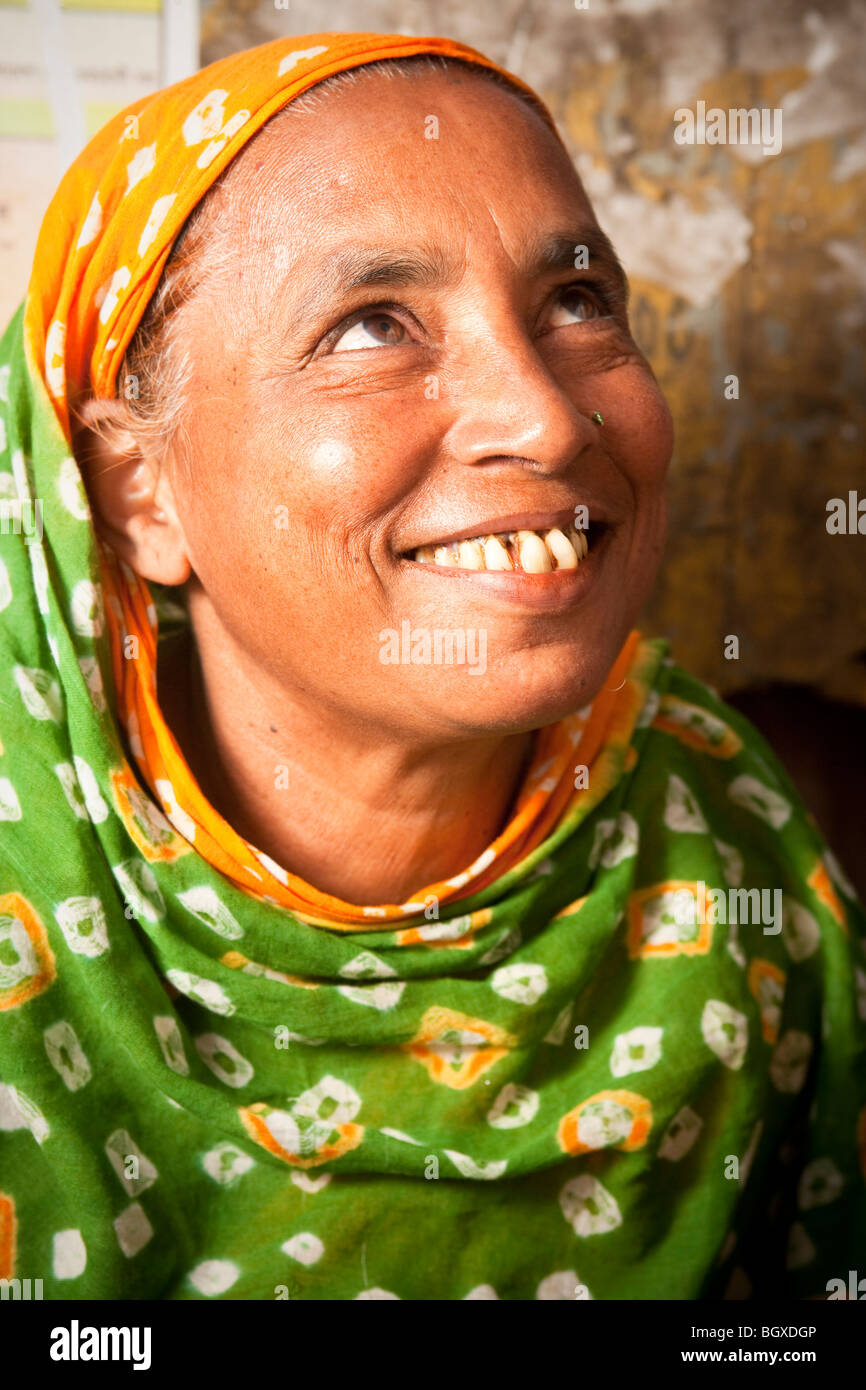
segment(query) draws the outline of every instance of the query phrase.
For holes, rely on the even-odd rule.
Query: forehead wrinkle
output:
[[[377,234],[373,227],[359,229],[377,237],[375,241],[345,240],[328,250],[307,225],[302,240],[324,253],[321,264],[300,285],[297,270],[309,267],[308,255],[299,250],[296,238],[305,219],[298,208],[290,210],[280,188],[288,173],[290,184],[298,172],[282,166],[262,180],[261,162],[255,171],[247,167],[228,192],[226,212],[237,228],[236,238],[259,263],[260,310],[268,317],[277,306],[283,331],[300,332],[305,322],[329,312],[340,298],[369,287],[451,287],[466,274],[466,246],[471,243],[471,223],[484,211],[496,227],[498,243],[517,271],[529,277],[564,272],[574,267],[575,247],[586,245],[591,265],[594,261],[614,281],[623,301],[628,297],[627,279],[610,240],[596,222],[581,187],[580,201],[571,213],[560,211],[562,230],[551,233],[528,232],[518,253],[512,255],[496,212],[487,199],[458,188],[449,188],[446,204],[456,197],[457,207],[450,216],[466,220],[463,255],[458,256],[453,248],[454,234],[439,241],[429,235],[422,240],[403,240],[406,226]],[[263,185],[272,182],[272,195],[262,199]],[[451,219],[442,207],[437,222]],[[334,171],[331,165],[327,177],[333,185]],[[291,230],[286,244],[287,222]]]
[[[358,290],[378,285],[390,288],[414,286],[425,288],[448,288],[457,284],[465,270],[465,261],[457,259],[442,249],[409,245],[395,248],[365,247],[354,243],[334,251],[318,272],[313,289],[300,300],[292,314],[292,328],[297,327],[308,315],[314,315],[334,300]],[[590,264],[599,261],[626,298],[628,290],[627,279],[609,238],[598,228],[589,227],[532,239],[528,255],[517,258],[508,254],[518,270],[525,268],[528,275],[560,273],[574,267],[575,247],[587,246]]]
[[[293,307],[291,327],[297,327],[306,318],[323,310],[332,302],[357,290],[378,285],[385,287],[450,287],[458,282],[464,272],[464,261],[439,248],[432,248],[420,244],[384,248],[380,245],[364,246],[355,242],[334,250],[317,271],[313,288]]]
[[[390,234],[396,243],[388,245],[388,232],[365,244],[356,237],[328,251],[309,226],[304,231],[305,252],[299,252],[295,237],[305,216],[296,208],[288,213],[280,187],[288,174],[290,183],[301,177],[306,197],[312,192],[309,162],[296,169],[286,168],[284,141],[273,140],[273,148],[263,147],[255,169],[243,159],[253,148],[241,153],[235,179],[243,189],[237,201],[242,211],[248,248],[260,252],[260,310],[268,317],[277,308],[282,330],[301,331],[304,321],[332,310],[339,298],[369,287],[451,287],[466,274],[466,253],[458,260],[446,245],[425,240],[400,244],[396,228]],[[486,211],[496,226],[499,244],[517,271],[529,277],[560,273],[574,268],[575,247],[586,245],[591,267],[600,267],[613,282],[623,302],[628,298],[628,281],[612,244],[595,220],[573,165],[568,171],[579,187],[579,203],[562,218],[563,231],[545,235],[532,231],[518,255],[511,255],[494,209],[478,193],[452,187],[448,191],[471,221],[481,210]],[[313,270],[306,294],[297,270],[308,266],[308,242],[325,251],[322,263]],[[334,167],[331,159],[312,184],[327,194],[334,186]],[[368,176],[373,175],[383,154],[380,142],[372,153]],[[266,196],[262,207],[263,186],[272,180],[275,196]],[[292,224],[291,247],[285,243],[286,221]],[[271,177],[262,178],[262,163]]]

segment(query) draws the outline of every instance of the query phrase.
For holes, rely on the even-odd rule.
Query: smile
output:
[[[572,525],[534,530],[526,529],[500,532],[419,547],[405,557],[415,564],[431,564],[445,568],[474,571],[515,572],[538,575],[560,570],[576,570],[589,553],[591,531],[577,530]]]

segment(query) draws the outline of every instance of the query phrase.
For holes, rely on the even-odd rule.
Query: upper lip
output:
[[[439,532],[427,539],[419,540],[402,549],[400,553],[409,554],[424,546],[446,545],[462,540],[518,531],[545,531],[558,528],[564,530],[574,525],[576,507],[584,504],[587,508],[590,525],[604,525],[608,522],[599,509],[588,501],[583,503],[576,503],[570,508],[552,512],[515,513],[474,522],[469,521],[449,532]]]

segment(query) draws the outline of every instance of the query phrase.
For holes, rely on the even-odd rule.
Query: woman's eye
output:
[[[331,351],[350,351],[385,346],[401,346],[411,341],[406,328],[392,313],[379,309],[366,315],[345,329],[334,341]],[[582,285],[564,286],[554,307],[550,327],[562,327],[608,316],[607,306],[600,304],[599,297]]]
[[[600,306],[598,299],[582,286],[566,286],[560,293],[559,300],[553,310],[551,327],[567,326],[571,324],[606,317],[606,310]]]
[[[373,313],[354,323],[342,333],[333,345],[332,351],[347,351],[379,346],[389,346],[400,345],[407,340],[405,327],[390,314],[381,311]]]

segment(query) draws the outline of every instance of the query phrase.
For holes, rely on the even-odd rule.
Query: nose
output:
[[[445,441],[448,455],[457,465],[519,465],[533,472],[554,476],[564,473],[596,439],[596,429],[589,418],[591,411],[582,412],[552,373],[529,336],[513,322],[507,327],[490,325],[463,344],[450,363],[445,394],[454,404],[453,418]]]

